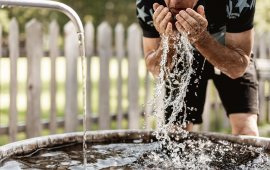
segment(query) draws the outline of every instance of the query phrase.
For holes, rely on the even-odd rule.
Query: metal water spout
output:
[[[83,25],[77,13],[70,7],[62,3],[54,1],[46,0],[0,0],[0,6],[17,7],[26,7],[39,8],[43,8],[55,10],[63,13],[70,18],[70,19],[74,24],[78,33],[84,33],[84,30]]]
[[[81,57],[82,65],[83,90],[83,103],[84,109],[83,107],[84,117],[84,126],[83,145],[84,169],[86,169],[87,160],[86,157],[86,147],[87,149],[86,140],[86,119],[87,115],[86,108],[86,60],[85,51],[84,30],[83,25],[81,21],[81,20],[76,12],[70,7],[62,3],[54,1],[48,0],[0,0],[0,6],[3,7],[7,6],[8,7],[24,7],[41,8],[50,9],[58,11],[63,13],[67,16],[68,16],[75,26],[78,36],[79,53]]]

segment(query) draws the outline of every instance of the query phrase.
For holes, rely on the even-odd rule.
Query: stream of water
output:
[[[81,59],[82,77],[82,82],[83,104],[83,127],[84,131],[83,138],[83,157],[84,169],[86,169],[87,161],[87,146],[86,141],[87,123],[87,117],[86,102],[87,96],[86,91],[86,75],[87,77],[86,61],[85,44],[84,33],[78,33],[79,51],[79,55]]]
[[[160,148],[168,150],[172,158],[177,158],[178,152],[181,148],[183,144],[181,143],[172,142],[170,136],[169,138],[169,133],[174,132],[181,134],[183,138],[189,135],[187,131],[183,130],[186,126],[186,119],[187,115],[186,110],[185,100],[188,85],[190,84],[191,75],[194,73],[193,63],[194,59],[193,52],[193,48],[185,35],[177,34],[178,35],[172,38],[174,42],[173,47],[169,47],[169,37],[162,36],[162,47],[163,52],[161,57],[160,68],[160,73],[156,84],[154,98],[153,103],[154,111],[154,115],[158,122],[159,121],[157,129],[155,133],[158,140],[162,142]],[[165,112],[169,107],[171,112],[170,116],[167,121],[163,121],[159,116],[159,112]],[[157,107],[157,103],[158,99],[161,95],[164,88],[167,88],[166,97],[163,97],[163,107]],[[173,68],[171,71],[168,65],[168,58],[172,57],[172,62]],[[176,123],[179,112],[185,113],[181,117],[182,121]],[[168,56],[169,48],[173,48],[175,52],[173,56]]]

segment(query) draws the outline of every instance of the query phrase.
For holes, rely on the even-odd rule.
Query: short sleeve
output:
[[[256,0],[228,0],[227,9],[227,19],[226,30],[227,32],[236,33],[243,32],[249,30],[253,28],[253,24],[255,9]]]
[[[142,29],[144,38],[145,37],[152,38],[159,38],[160,36],[158,32],[155,28],[153,24],[153,12],[154,14],[153,6],[154,2],[164,5],[164,1],[163,0],[159,1],[153,0],[136,0],[136,6],[137,18],[140,25]]]

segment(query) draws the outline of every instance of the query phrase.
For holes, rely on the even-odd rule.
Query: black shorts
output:
[[[219,94],[220,98],[228,116],[228,115],[236,113],[251,113],[258,114],[258,84],[254,62],[252,61],[248,67],[247,71],[245,73],[242,77],[236,79],[232,79],[222,73],[220,74],[216,74],[213,66],[209,62],[205,61],[201,55],[195,51],[194,54],[195,60],[193,66],[195,70],[195,74],[192,74],[190,82],[188,86],[188,90],[185,99],[185,103],[186,107],[184,110],[187,115],[186,121],[198,124],[202,123],[202,115],[205,101],[207,84],[209,79],[212,79],[217,90]],[[172,112],[169,106],[165,111],[165,119],[166,121]],[[182,121],[183,113],[179,113],[177,117],[177,122]],[[166,94],[168,94],[169,89],[166,89]],[[197,78],[200,77],[200,79]]]

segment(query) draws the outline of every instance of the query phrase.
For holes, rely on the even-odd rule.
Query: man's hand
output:
[[[204,7],[200,5],[197,9],[197,12],[190,8],[188,8],[184,11],[185,10],[181,10],[176,16],[177,21],[176,23],[176,27],[178,31],[182,33],[187,35],[191,43],[192,44],[196,43],[198,40],[203,39],[203,34],[201,34],[207,30],[208,22],[206,19],[205,14]]]
[[[172,15],[168,8],[163,6],[164,5],[159,5],[158,3],[154,3],[153,5],[154,11],[155,11],[153,15],[153,19],[154,25],[156,29],[160,34],[160,35],[164,35],[168,36],[172,34],[173,32],[173,27],[171,22],[170,22],[172,19]]]

